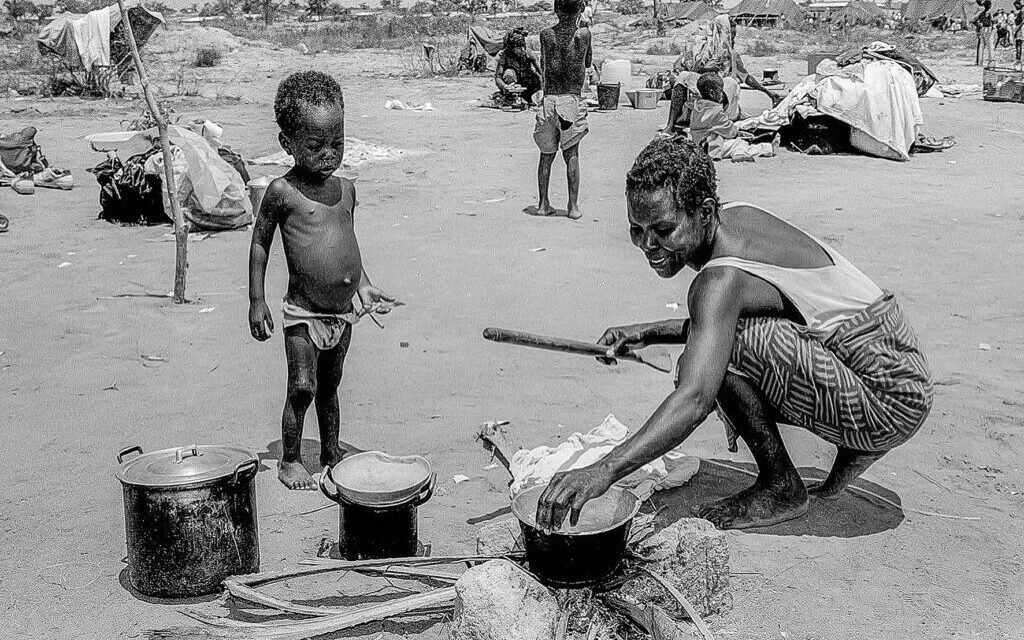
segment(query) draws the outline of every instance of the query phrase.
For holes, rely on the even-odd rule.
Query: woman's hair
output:
[[[526,47],[526,38],[528,35],[528,31],[522,27],[516,27],[507,32],[503,41],[503,49],[509,52],[518,47]]]
[[[716,174],[713,162],[708,155],[692,142],[683,138],[653,140],[638,156],[626,177],[626,191],[652,191],[665,188],[671,190],[675,204],[689,215],[694,214],[702,205],[706,199],[718,200]]]

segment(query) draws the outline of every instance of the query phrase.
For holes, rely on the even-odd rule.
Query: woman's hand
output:
[[[622,355],[631,350],[640,349],[648,346],[647,340],[650,330],[654,325],[650,323],[639,324],[608,328],[597,343],[608,347],[606,358],[598,357],[599,361],[605,364],[616,364],[615,358]]]
[[[544,531],[554,531],[560,528],[567,515],[571,526],[575,526],[578,522],[581,510],[588,501],[605,494],[615,481],[612,474],[602,463],[580,469],[556,473],[539,499],[536,516],[537,527]]]

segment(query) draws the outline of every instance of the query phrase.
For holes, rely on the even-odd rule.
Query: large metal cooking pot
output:
[[[148,596],[171,598],[190,597],[217,592],[225,578],[233,575],[258,572],[259,568],[259,549],[254,481],[259,461],[253,453],[238,447],[214,445],[193,446],[144,453],[138,445],[123,450],[116,456],[120,467],[116,476],[123,486],[125,522],[130,583],[139,592]],[[126,460],[133,453],[139,454]]]
[[[577,527],[570,526],[567,518],[560,529],[547,533],[536,526],[536,515],[539,498],[548,485],[539,485],[527,489],[516,495],[512,502],[512,512],[519,520],[529,568],[541,581],[551,586],[562,588],[575,588],[595,586],[612,577],[619,568],[624,557],[633,519],[641,505],[640,499],[627,490],[615,486],[603,495],[588,502],[582,509]]]

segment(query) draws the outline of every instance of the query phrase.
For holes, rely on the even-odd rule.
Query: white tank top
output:
[[[710,260],[701,270],[716,267],[733,267],[760,278],[775,286],[796,308],[810,329],[827,332],[858,313],[882,296],[884,292],[855,266],[826,244],[776,215],[760,207],[740,202],[733,202],[723,205],[723,209],[745,206],[757,209],[776,218],[814,240],[830,257],[834,264],[817,268],[790,268],[733,257],[721,257]]]

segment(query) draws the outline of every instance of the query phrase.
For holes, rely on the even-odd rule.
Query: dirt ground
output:
[[[475,551],[475,519],[507,507],[504,471],[493,468],[473,436],[482,421],[508,418],[519,441],[536,446],[597,425],[610,412],[635,430],[671,389],[671,377],[629,363],[609,368],[585,359],[494,345],[479,336],[483,327],[496,326],[595,340],[607,326],[677,316],[669,303],[684,303],[689,276],[660,281],[628,241],[623,192],[624,171],[666,117],[667,107],[591,114],[592,131],[581,147],[583,220],[536,219],[520,212],[535,201],[536,150],[531,139],[533,116],[473,108],[470,101],[491,92],[488,78],[417,80],[371,75],[383,52],[303,58],[289,51],[246,48],[228,54],[225,62],[246,69],[240,76],[203,79],[221,98],[178,100],[172,106],[187,119],[201,116],[224,124],[226,141],[248,159],[278,150],[270,100],[275,84],[289,72],[311,66],[337,75],[345,87],[349,136],[426,153],[399,162],[360,168],[357,228],[367,270],[376,283],[408,304],[386,318],[384,331],[367,322],[357,328],[342,388],[342,438],[358,446],[427,456],[441,478],[435,497],[420,510],[421,539],[436,554]],[[718,637],[760,639],[1021,638],[1024,614],[1024,558],[1021,554],[1022,454],[1024,283],[1020,276],[1024,238],[1024,105],[989,103],[977,97],[921,101],[928,135],[956,135],[956,148],[898,163],[864,157],[809,157],[787,152],[753,164],[718,164],[721,196],[761,204],[829,242],[883,286],[896,292],[922,341],[938,384],[934,411],[919,435],[868,470],[863,484],[902,507],[848,495],[832,505],[813,500],[808,516],[770,530],[729,533],[735,609],[709,622]],[[1,101],[0,131],[33,124],[52,163],[74,169],[77,185],[72,192],[40,191],[28,198],[0,190],[0,211],[10,217],[10,232],[0,235],[0,409],[6,441],[0,491],[0,638],[134,638],[155,627],[191,623],[174,605],[133,595],[126,587],[123,510],[114,454],[132,444],[151,450],[194,443],[236,443],[259,452],[265,468],[256,476],[263,570],[290,568],[338,533],[337,511],[318,493],[287,492],[276,480],[285,371],[280,330],[268,344],[256,344],[246,328],[248,231],[191,237],[188,306],[153,296],[171,289],[174,246],[169,227],[121,228],[96,220],[99,188],[85,169],[103,159],[80,138],[115,128],[140,110],[139,102]],[[707,464],[688,487],[657,499],[670,517],[744,483],[740,475]],[[810,476],[827,471],[833,451],[806,433],[788,428],[784,434],[796,463]],[[721,425],[712,417],[685,446],[689,453],[716,460],[750,462],[750,453],[728,454]],[[382,631],[442,637],[445,625],[373,625],[342,634],[373,636]],[[943,78],[980,84],[981,71],[958,61],[928,60]],[[752,72],[773,65],[792,86],[805,62],[796,58],[748,60]],[[287,276],[278,244],[269,264],[268,300],[282,296]],[[388,98],[435,104],[434,112],[385,111]],[[556,204],[566,197],[561,160],[551,181]],[[310,451],[316,453],[315,417],[306,424]],[[746,107],[764,106],[747,91]]]

